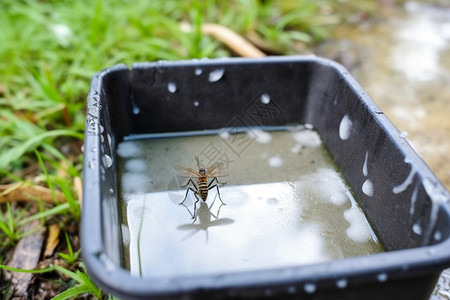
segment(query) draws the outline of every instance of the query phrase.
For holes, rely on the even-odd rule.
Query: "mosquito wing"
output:
[[[202,177],[202,175],[198,173],[199,172],[193,169],[177,165],[173,167],[180,172],[176,175],[183,177],[196,177],[194,178]]]
[[[216,162],[215,164],[211,165],[205,175],[207,176],[205,177],[221,177],[228,176],[229,174],[220,170],[224,167],[224,163],[222,162]]]

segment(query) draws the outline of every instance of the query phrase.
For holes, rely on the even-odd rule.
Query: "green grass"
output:
[[[209,57],[230,56],[229,51],[218,42],[200,33],[200,25],[205,22],[220,23],[244,35],[254,31],[281,53],[293,53],[294,49],[288,46],[298,41],[309,43],[326,37],[327,27],[323,25],[336,22],[336,18],[329,14],[322,14],[321,9],[326,3],[314,1],[172,1],[157,0],[147,1],[102,0],[88,1],[27,1],[3,0],[0,4],[0,73],[2,77],[0,83],[3,93],[0,97],[0,104],[3,108],[0,114],[0,167],[15,171],[23,169],[30,161],[21,158],[35,149],[49,144],[59,149],[64,141],[60,136],[69,136],[81,139],[84,126],[83,110],[90,79],[95,72],[112,65],[120,63],[131,64],[138,61],[170,60]],[[187,22],[193,25],[192,32],[183,32],[180,22]]]
[[[33,269],[31,270],[14,268],[4,265],[0,265],[0,270],[4,269],[8,271],[26,273],[39,274],[53,272],[59,272],[63,274],[76,282],[76,284],[72,287],[52,298],[52,300],[58,300],[69,299],[77,296],[83,294],[87,293],[99,299],[103,298],[101,289],[95,286],[95,285],[88,276],[85,269],[83,265],[78,270],[72,271],[60,266],[52,266],[47,268],[41,269]]]
[[[201,34],[201,25],[206,22],[222,24],[243,35],[256,33],[276,52],[282,54],[295,54],[298,43],[310,45],[326,37],[331,26],[339,20],[333,13],[333,1],[285,1],[281,0],[187,1],[163,0],[141,1],[109,0],[1,0],[0,8],[0,183],[20,182],[46,185],[53,193],[60,190],[66,197],[67,203],[55,203],[53,207],[47,209],[39,202],[37,213],[24,217],[26,207],[7,204],[1,206],[0,223],[0,240],[7,242],[0,249],[0,259],[4,258],[7,248],[12,246],[25,235],[19,228],[33,220],[40,220],[43,226],[51,222],[79,222],[81,210],[72,183],[74,177],[81,176],[82,166],[82,155],[81,148],[85,123],[85,101],[91,77],[100,70],[119,63],[131,64],[138,61],[171,60],[210,57],[232,56],[225,46],[210,37]],[[46,271],[58,271],[64,273],[75,282],[73,287],[55,299],[64,299],[87,291],[98,298],[102,298],[100,290],[95,287],[81,268],[72,271],[55,265]],[[68,254],[58,254],[72,265],[79,261],[78,252],[74,252],[66,234]],[[193,29],[188,32],[182,30],[181,23],[190,23]]]

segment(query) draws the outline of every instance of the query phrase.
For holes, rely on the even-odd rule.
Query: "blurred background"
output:
[[[333,59],[344,65],[398,128],[446,187],[450,188],[450,48],[450,3],[446,0],[427,1],[375,0],[286,0],[186,1],[164,0],[143,1],[111,0],[27,0],[1,0],[0,5],[0,207],[0,264],[10,264],[16,257],[33,256],[17,250],[26,237],[37,236],[41,244],[27,268],[61,266],[68,272],[64,276],[52,269],[46,274],[23,279],[24,287],[17,292],[10,275],[3,274],[0,283],[1,297],[8,299],[20,293],[27,296],[38,294],[44,295],[33,299],[46,299],[76,286],[89,287],[89,282],[70,275],[83,270],[79,256],[78,223],[80,215],[82,156],[86,98],[91,78],[97,71],[119,63],[131,64],[140,61],[171,60],[213,57],[311,54]],[[442,276],[431,299],[450,299],[450,275]],[[86,297],[101,296],[92,286]],[[41,247],[49,252],[42,255]]]

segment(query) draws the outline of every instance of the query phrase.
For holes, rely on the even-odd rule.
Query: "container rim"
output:
[[[281,285],[314,283],[319,287],[322,283],[346,279],[349,285],[360,280],[360,276],[380,281],[398,277],[400,273],[410,276],[428,271],[441,271],[443,267],[450,265],[450,236],[434,245],[386,252],[376,254],[338,259],[329,262],[255,271],[245,271],[233,273],[208,274],[185,277],[163,278],[143,278],[132,276],[129,271],[117,265],[106,254],[102,234],[101,206],[100,171],[88,165],[93,161],[99,161],[99,154],[85,150],[83,167],[84,171],[83,192],[84,206],[81,223],[81,242],[83,246],[82,254],[90,275],[97,284],[118,295],[122,294],[138,298],[142,297],[179,295],[202,289],[222,290],[227,289],[238,289],[248,287],[263,287],[276,284]],[[92,79],[88,98],[88,109],[87,113],[90,117],[86,122],[85,145],[96,145],[99,150],[99,131],[98,124],[100,108],[92,104],[99,102],[103,91],[103,78],[112,73],[151,67],[172,66],[180,67],[192,66],[269,63],[291,63],[308,62],[322,65],[333,69],[344,77],[365,104],[378,111],[375,116],[388,132],[399,132],[356,81],[342,65],[331,60],[314,56],[286,56],[282,57],[250,58],[228,58],[175,61],[142,62],[133,64],[131,68],[123,64],[116,65],[96,73]],[[426,191],[431,198],[440,196],[439,207],[444,209],[446,214],[450,215],[450,198],[449,194],[407,142],[398,142],[398,147],[425,167],[425,175],[434,191]]]

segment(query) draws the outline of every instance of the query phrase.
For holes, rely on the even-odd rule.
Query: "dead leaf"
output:
[[[57,171],[57,173],[58,177],[62,178],[66,178],[68,176],[67,169],[67,163],[65,161],[61,161],[59,165],[59,167]]]
[[[41,227],[40,229],[29,235],[21,239],[17,244],[11,259],[7,265],[14,268],[27,269],[35,269],[39,261],[43,242],[45,229]],[[7,272],[8,276],[4,276],[11,279],[12,284],[11,288],[14,289],[13,297],[23,297],[25,300],[28,296],[28,287],[33,276],[31,273],[11,272]],[[26,232],[34,229],[40,226],[40,220],[35,220],[25,225],[23,230]]]
[[[80,207],[81,210],[82,208],[82,182],[80,177],[79,176],[75,176],[77,177],[74,177],[73,182],[74,189],[77,195]]]
[[[48,232],[48,234],[46,242],[46,248],[45,246],[44,256],[45,258],[50,257],[53,253],[56,247],[59,243],[59,238],[60,228],[57,224],[53,224],[49,227]]]
[[[18,202],[35,201],[37,198],[45,202],[52,203],[55,201],[52,194],[51,189],[37,185],[31,186],[23,182],[0,185],[0,203],[13,202],[17,201]],[[57,199],[60,203],[66,201],[65,197],[63,193],[59,191],[55,191],[55,195]]]

